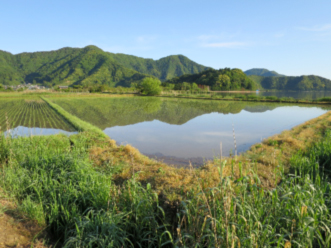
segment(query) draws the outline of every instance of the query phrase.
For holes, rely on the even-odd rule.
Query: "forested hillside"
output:
[[[238,69],[232,69],[226,68],[217,70],[211,69],[196,74],[188,75],[182,75],[184,76],[174,78],[165,82],[164,81],[164,85],[171,84],[175,84],[175,89],[180,89],[182,85],[185,85],[185,83],[195,83],[198,85],[203,85],[210,86],[210,90],[243,90],[241,89],[253,90],[257,88],[258,86],[253,80],[246,76],[242,70]]]
[[[24,53],[13,55],[7,52],[0,51],[0,84],[9,85],[16,85],[24,83],[34,83],[47,86],[79,84],[83,85],[100,84],[105,84],[111,86],[130,86],[131,83],[140,82],[145,76],[154,76],[162,80],[168,79],[175,76],[179,76],[188,73],[192,73],[199,72],[208,68],[196,63],[181,55],[171,56],[166,57],[159,60],[146,59],[124,54],[116,54],[105,52],[97,47],[93,46],[88,46],[84,48],[63,48],[55,51],[45,52]]]
[[[317,76],[312,75],[306,76],[299,76],[295,77],[291,76],[281,77],[265,77],[253,75],[252,76],[248,76],[264,89],[285,90],[331,90],[331,80]]]
[[[123,65],[128,68],[135,70],[141,73],[152,75],[158,78],[163,81],[179,76],[186,74],[191,74],[198,73],[205,70],[209,69],[209,68],[196,63],[192,61],[186,57],[182,55],[173,55],[162,58],[158,60],[146,59],[130,55],[122,54],[111,54],[112,57],[119,63]]]
[[[265,89],[288,90],[331,90],[331,81],[322,77],[314,76],[286,77],[273,71],[269,71],[265,69],[252,69],[245,72],[238,69],[225,69],[215,70],[198,64],[181,55],[174,55],[165,57],[158,60],[146,59],[130,55],[121,54],[117,54],[106,52],[95,46],[88,46],[84,48],[63,48],[58,50],[46,52],[23,53],[15,55],[0,50],[0,84],[7,85],[16,85],[26,83],[38,84],[46,86],[67,85],[83,85],[104,84],[112,87],[117,86],[124,86],[128,87],[133,83],[139,83],[144,77],[156,77],[167,84],[171,83],[175,84],[177,88],[181,88],[181,84],[185,82],[203,85],[208,85],[213,90]]]
[[[125,67],[117,62],[99,48],[93,46],[89,46],[82,49],[72,48],[63,48],[59,50],[48,52],[24,53],[16,55],[12,55],[4,52],[0,53],[1,62],[0,67],[0,83],[7,85],[17,85],[25,82],[41,84],[46,86],[79,84],[86,85],[97,83],[102,84],[106,84],[110,86],[121,85],[126,85],[139,80],[147,76],[134,70]]]
[[[252,75],[262,76],[267,77],[277,77],[286,76],[281,74],[280,74],[274,71],[271,71],[266,69],[256,68],[252,68],[254,69],[246,70],[244,73],[249,76]]]

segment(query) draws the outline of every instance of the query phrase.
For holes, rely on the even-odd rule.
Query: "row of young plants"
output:
[[[28,127],[47,128],[52,128],[73,131],[73,127],[43,101],[39,99],[39,100],[28,101],[15,99],[9,100],[1,100],[0,105],[1,106],[0,113],[0,125],[2,130],[6,130],[14,128],[20,126]]]
[[[222,172],[226,162],[219,166],[219,175],[222,179],[220,184],[204,191],[201,180],[196,176],[196,188],[182,193],[180,202],[167,203],[154,192],[150,184],[142,185],[135,179],[135,173],[130,180],[117,184],[113,183],[111,171],[105,173],[99,171],[88,157],[89,148],[98,144],[94,140],[105,139],[81,122],[75,124],[88,130],[69,137],[63,135],[47,136],[19,137],[14,139],[0,134],[0,152],[1,176],[0,185],[9,195],[16,199],[19,210],[27,216],[46,228],[58,245],[66,247],[330,247],[331,236],[330,191],[329,167],[331,159],[331,132],[327,130],[322,141],[312,147],[305,153],[295,154],[291,161],[291,173],[285,176],[281,164],[278,171],[281,183],[273,189],[266,189],[261,186],[259,178],[253,170],[247,177],[242,175],[238,178],[224,177]],[[166,210],[171,205],[176,214],[171,214]],[[72,118],[73,123],[78,120]],[[195,174],[195,169],[190,172]]]

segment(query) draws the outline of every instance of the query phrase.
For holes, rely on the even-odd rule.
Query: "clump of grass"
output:
[[[201,189],[199,196],[193,193],[183,202],[178,224],[176,245],[186,247],[282,247],[287,246],[330,247],[331,231],[327,228],[331,225],[329,203],[331,199],[329,178],[325,174],[326,168],[322,168],[331,160],[331,132],[328,131],[323,141],[319,143],[305,153],[299,153],[291,158],[291,163],[296,174],[287,176],[281,173],[282,184],[278,185],[271,191],[263,189],[256,174],[249,176],[243,176],[232,183],[229,177],[224,178],[218,186],[205,190]]]
[[[107,244],[113,240],[114,246],[121,245],[125,247],[131,246],[154,247],[165,241],[161,235],[166,229],[162,209],[158,207],[158,196],[151,190],[151,186],[143,187],[134,178],[125,182],[119,187],[112,183],[111,175],[98,173],[89,162],[87,150],[89,140],[79,135],[80,139],[76,146],[72,147],[67,136],[65,143],[62,136],[20,138],[12,139],[9,144],[5,138],[1,140],[2,146],[7,146],[12,153],[10,165],[2,164],[2,175],[0,185],[18,199],[19,210],[27,216],[49,227],[49,232],[58,239],[65,247],[86,247],[103,244]]]

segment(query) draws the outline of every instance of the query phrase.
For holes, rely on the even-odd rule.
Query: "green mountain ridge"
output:
[[[248,76],[254,75],[258,76],[271,77],[281,77],[286,76],[281,74],[280,74],[275,71],[271,71],[263,68],[255,68],[248,70],[244,71],[244,73]]]
[[[89,85],[97,83],[112,86],[125,86],[129,87],[131,83],[140,82],[143,78],[152,76],[163,80],[188,73],[200,72],[208,68],[191,61],[183,55],[172,55],[158,60],[146,59],[130,55],[109,53],[95,46],[88,46],[83,48],[74,48],[66,47],[58,50],[45,52],[21,53],[16,55],[0,50],[0,84],[9,85],[16,85],[24,83],[35,83],[47,86],[80,84],[81,85]]]
[[[273,90],[292,90],[299,91],[320,90],[331,90],[331,80],[321,77],[313,75],[303,76],[296,76],[274,77],[266,77],[260,76],[252,75],[247,77],[251,78],[254,81],[259,85],[260,85],[260,89]]]
[[[173,55],[162,58],[158,60],[146,59],[139,57],[118,53],[120,54],[111,54],[112,57],[119,63],[123,65],[128,68],[135,70],[142,73],[148,74],[154,76],[158,78],[162,81],[165,81],[174,77],[180,76],[186,74],[191,74],[198,73],[205,70],[209,69],[209,68],[194,62],[182,55]]]
[[[255,68],[248,70],[244,73],[258,85],[260,89],[273,90],[291,90],[300,91],[305,90],[303,91],[312,90],[331,90],[331,80],[321,77],[313,75],[291,76],[287,76],[279,74],[277,72],[264,69]]]

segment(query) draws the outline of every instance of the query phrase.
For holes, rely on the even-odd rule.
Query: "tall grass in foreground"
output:
[[[202,190],[202,180],[196,177],[196,186],[201,193],[186,192],[181,196],[184,200],[177,205],[175,219],[164,212],[166,203],[161,203],[149,184],[143,186],[135,180],[135,175],[129,180],[120,185],[114,185],[109,174],[102,174],[93,168],[93,164],[88,159],[87,152],[88,142],[83,133],[69,137],[62,135],[11,139],[0,135],[0,160],[2,164],[0,186],[16,198],[20,210],[32,219],[36,219],[42,225],[47,226],[50,233],[65,247],[291,247],[330,247],[331,234],[330,193],[329,170],[331,157],[331,132],[327,131],[323,141],[315,145],[305,154],[296,154],[291,161],[293,174],[287,175],[279,174],[283,181],[274,189],[270,190],[262,188],[256,175],[252,171],[251,176],[244,176],[234,181],[229,177],[224,178],[218,186],[207,190]],[[70,141],[73,137],[76,141],[74,147]],[[218,169],[221,177],[222,168]]]
[[[63,244],[67,247],[124,247],[140,245],[142,247],[151,247],[160,246],[162,238],[159,233],[165,230],[162,221],[164,217],[162,209],[158,207],[158,196],[151,191],[150,187],[144,188],[133,179],[118,187],[111,183],[111,178],[96,171],[88,160],[83,139],[79,141],[80,147],[71,147],[68,138],[64,136],[58,136],[23,138],[12,139],[1,136],[0,141],[0,148],[2,161],[8,162],[2,167],[1,186],[16,198],[20,210],[31,219],[36,219],[40,225],[46,225],[50,233]]]

